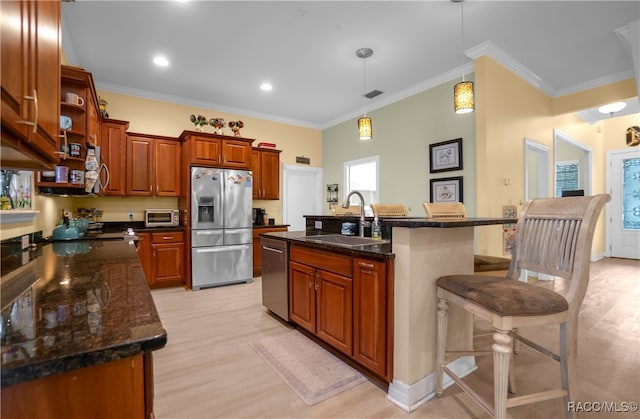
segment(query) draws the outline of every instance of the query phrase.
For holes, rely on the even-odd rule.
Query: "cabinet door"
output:
[[[290,294],[290,319],[308,331],[315,333],[316,329],[316,325],[315,321],[316,317],[315,280],[315,269],[295,262],[290,262],[289,266]]]
[[[1,1],[0,9],[4,23],[0,27],[0,50],[2,55],[1,66],[2,108],[1,114],[3,130],[8,128],[20,137],[26,139],[29,127],[19,121],[27,121],[27,108],[33,104],[22,98],[27,94],[29,71],[27,59],[28,53],[29,10],[26,2],[10,1]],[[13,22],[16,24],[9,24],[5,22]]]
[[[180,167],[181,157],[180,142],[171,140],[155,139],[155,193],[156,196],[180,196],[180,188],[181,172]]]
[[[138,238],[139,237],[137,250],[144,274],[148,283],[150,283],[152,279],[152,275],[150,263],[151,263],[151,238],[150,233],[137,233]]]
[[[387,280],[384,262],[355,258],[354,264],[354,358],[363,365],[384,377],[387,372],[386,366],[387,318]]]
[[[152,244],[152,279],[151,286],[163,286],[178,285],[182,283],[183,273],[183,265],[184,243],[167,243],[165,244]]]
[[[30,46],[29,53],[29,61],[31,65],[31,74],[35,75],[28,90],[31,96],[35,90],[38,104],[29,107],[29,120],[35,120],[37,112],[37,132],[30,138],[34,146],[52,159],[57,160],[55,153],[58,149],[60,85],[60,2],[29,1],[31,18],[30,37],[33,41]]]
[[[191,157],[191,163],[195,165],[214,166],[221,166],[221,157],[222,141],[219,139],[191,136],[189,140],[190,141]]]
[[[126,194],[132,196],[153,196],[153,163],[154,159],[153,152],[153,140],[148,138],[132,136],[127,136],[127,165]]]
[[[50,167],[58,160],[59,108],[60,92],[60,42],[59,38],[60,2],[15,2],[3,1],[0,6],[3,23],[1,27],[1,66],[2,106],[1,110],[2,130],[11,134],[2,136],[2,142],[20,151],[17,156],[12,153],[3,153],[2,160],[4,165],[11,163],[33,168]]]
[[[315,282],[317,305],[316,335],[337,349],[349,356],[353,356],[353,322],[352,279],[321,270],[316,270]]]
[[[253,199],[260,199],[261,197],[262,186],[261,185],[261,169],[260,160],[261,152],[256,149],[252,149],[251,154],[251,166],[253,182],[253,186],[252,193]]]
[[[243,141],[223,140],[222,147],[222,154],[224,158],[223,166],[228,168],[249,169],[251,162],[251,144]]]
[[[101,158],[108,168],[109,172],[109,181],[103,192],[104,195],[123,196],[126,194],[126,124],[122,124],[105,122],[102,128],[100,144]],[[108,179],[101,178],[103,185]]]
[[[266,199],[275,200],[279,199],[280,171],[280,162],[278,153],[268,152],[260,152],[261,182],[261,198]]]

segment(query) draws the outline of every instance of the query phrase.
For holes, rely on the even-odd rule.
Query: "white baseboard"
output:
[[[388,390],[387,399],[407,412],[412,412],[425,403],[435,397],[435,373],[431,373],[410,385],[404,383],[398,380],[394,379],[390,385]],[[464,377],[476,370],[477,366],[475,362],[475,357],[471,356],[465,356],[452,361],[447,365],[450,370],[460,377]],[[444,373],[443,387],[446,388],[453,384],[453,380]]]

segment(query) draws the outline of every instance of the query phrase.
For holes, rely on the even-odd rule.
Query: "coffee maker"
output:
[[[253,224],[256,225],[264,225],[265,223],[265,218],[266,212],[264,208],[253,208]]]

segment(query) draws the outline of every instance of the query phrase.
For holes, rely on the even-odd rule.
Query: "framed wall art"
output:
[[[436,179],[430,179],[430,202],[463,202],[463,179],[462,175],[457,177],[453,177]]]
[[[459,138],[451,140],[432,144],[429,145],[430,173],[434,173],[457,170],[463,169],[462,150],[462,138]]]

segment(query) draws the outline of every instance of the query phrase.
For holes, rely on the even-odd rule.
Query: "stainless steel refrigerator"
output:
[[[191,229],[192,289],[197,290],[207,287],[252,281],[253,264],[252,241],[252,172],[245,170],[235,170],[201,167],[191,167]]]

